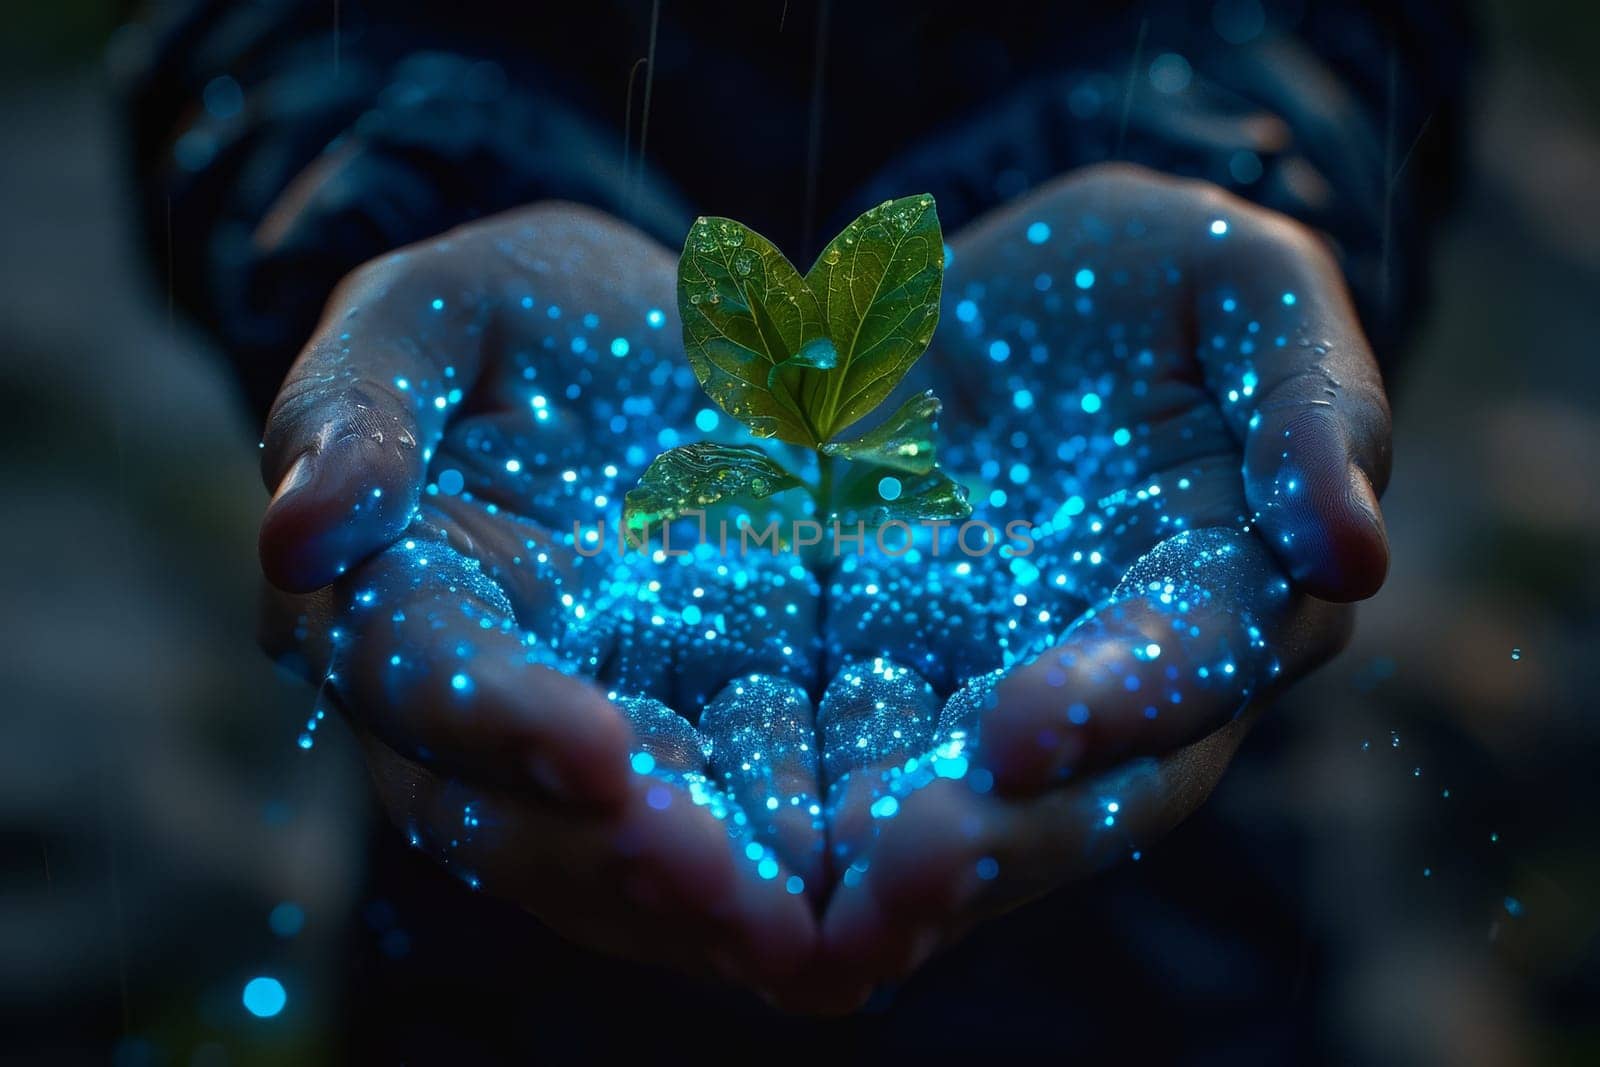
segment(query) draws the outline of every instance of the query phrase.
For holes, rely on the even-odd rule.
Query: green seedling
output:
[[[714,403],[759,439],[780,441],[816,452],[817,479],[802,478],[759,445],[703,442],[676,447],[656,457],[624,500],[624,525],[632,532],[725,502],[763,500],[785,491],[804,489],[823,521],[960,520],[972,514],[965,489],[938,468],[935,441],[941,403],[930,390],[913,395],[874,428],[850,439],[842,434],[883,404],[928,347],[938,322],[944,263],[943,237],[932,196],[920,195],[882,203],[859,217],[830,242],[804,277],[767,239],[732,219],[701,217],[691,228],[678,266],[677,297],[687,358],[701,386]]]

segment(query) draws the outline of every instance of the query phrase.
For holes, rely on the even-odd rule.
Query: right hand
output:
[[[696,434],[691,418],[704,399],[680,359],[673,254],[604,215],[569,205],[541,205],[474,224],[381,258],[355,271],[333,294],[322,322],[286,378],[266,425],[262,471],[273,496],[261,525],[261,560],[272,585],[263,643],[305,672],[354,723],[386,811],[408,837],[472,885],[519,902],[556,930],[594,948],[767,987],[779,983],[813,953],[816,920],[789,876],[823,851],[809,818],[780,831],[805,838],[776,877],[762,877],[745,850],[774,829],[764,817],[736,826],[726,797],[705,779],[703,742],[729,744],[761,709],[732,706],[696,733],[667,707],[703,707],[731,680],[754,672],[808,680],[814,671],[816,581],[774,564],[735,584],[715,561],[618,559],[614,550],[586,560],[555,536],[617,512],[621,497],[668,436]],[[636,568],[638,594],[596,603],[622,565]],[[651,752],[653,774],[634,773],[629,752]],[[708,641],[688,605],[725,628]]]

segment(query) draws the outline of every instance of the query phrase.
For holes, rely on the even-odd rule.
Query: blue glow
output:
[[[703,408],[695,415],[695,425],[700,431],[709,433],[716,429],[720,421],[720,417],[717,411],[709,408]]]
[[[259,1018],[270,1018],[279,1014],[286,1007],[287,998],[285,989],[277,979],[266,976],[252,978],[244,987],[242,999],[244,1006],[250,1013]]]
[[[1080,403],[1082,410],[1086,413],[1093,414],[1102,409],[1102,399],[1098,394],[1090,392],[1084,395]]]
[[[1027,240],[1031,243],[1037,245],[1045,243],[1051,237],[1051,227],[1044,221],[1035,221],[1028,226],[1026,233]]]
[[[1030,390],[1025,388],[1017,390],[1014,394],[1013,399],[1015,407],[1021,411],[1026,411],[1032,408],[1034,403],[1034,399]]]
[[[956,316],[959,321],[966,323],[970,323],[976,320],[978,316],[978,309],[976,303],[968,298],[959,302],[956,307]]]
[[[453,468],[447,468],[439,473],[436,482],[441,493],[452,496],[460,493],[464,487],[465,482],[464,477],[460,471]]]
[[[470,690],[472,686],[472,682],[469,676],[463,673],[455,673],[451,680],[451,685],[453,689],[459,692],[465,692]]]
[[[995,339],[989,346],[989,357],[996,362],[1003,362],[1007,360],[1010,354],[1010,346],[1004,339]]]
[[[628,339],[621,337],[614,338],[610,345],[610,349],[613,356],[620,358],[626,356],[630,349]]]
[[[647,325],[654,329],[659,329],[665,324],[665,316],[663,311],[658,308],[652,308],[647,311],[645,318]]]
[[[226,120],[238,115],[244,106],[244,94],[239,84],[232,76],[220,75],[207,83],[202,94],[203,103],[207,112],[216,118]]]
[[[993,880],[999,874],[999,863],[992,857],[983,857],[977,862],[976,871],[979,878],[986,881]]]
[[[1112,437],[1115,444],[1119,446],[1127,446],[1131,441],[1132,436],[1130,431],[1126,427],[1116,429],[1113,433]]]
[[[653,756],[647,752],[640,752],[633,755],[630,761],[631,766],[634,772],[643,775],[650,774],[655,768],[656,762]]]
[[[305,918],[303,909],[293,902],[285,901],[275,906],[269,914],[268,923],[273,933],[279,937],[287,939],[295,936],[303,929]]]
[[[893,501],[899,498],[902,492],[902,486],[900,480],[893,476],[885,476],[878,481],[878,492],[884,501]]]
[[[436,298],[431,301],[431,306],[434,310],[439,311],[444,309],[445,303],[442,298]]]
[[[1212,235],[1217,236],[1223,236],[1228,232],[1229,226],[1225,220],[1219,218],[1212,221],[1209,228]]]
[[[893,817],[899,811],[899,802],[893,795],[881,797],[870,806],[870,813],[873,817],[883,819]]]
[[[1296,304],[1297,300],[1296,295],[1292,292],[1286,292],[1282,294],[1282,303],[1286,306],[1292,306]]]
[[[1079,289],[1086,290],[1091,289],[1095,282],[1095,274],[1092,269],[1086,268],[1081,268],[1076,273],[1074,277],[1075,284]]]

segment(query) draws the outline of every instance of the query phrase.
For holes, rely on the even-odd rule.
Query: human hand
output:
[[[814,918],[784,877],[763,878],[747,856],[756,826],[734,820],[724,796],[691,770],[704,738],[667,706],[702,707],[738,672],[807,677],[813,672],[815,581],[785,564],[741,569],[738,582],[702,559],[619,558],[614,546],[576,551],[574,523],[589,531],[637,476],[663,436],[689,430],[698,390],[680,358],[671,255],[635,232],[590,210],[552,204],[497,217],[382,258],[356,272],[334,293],[321,326],[289,374],[267,423],[262,471],[275,492],[261,526],[262,566],[281,593],[271,596],[264,643],[296,661],[356,726],[384,807],[409,838],[471,884],[519,902],[556,929],[591,947],[764,984],[812,950]],[[687,621],[697,613],[726,622],[714,643]]]
[[[847,558],[826,581],[825,644],[834,658],[876,657],[875,674],[901,678],[887,710],[917,728],[876,748],[832,785],[829,840],[844,880],[823,918],[820,954],[836,972],[872,982],[896,981],[975,922],[1137,851],[1195,810],[1218,780],[1251,722],[1273,695],[1337,651],[1349,632],[1348,601],[1372,594],[1387,570],[1387,545],[1376,496],[1389,475],[1389,415],[1379,376],[1333,259],[1309,230],[1211,187],[1119,165],[1076,173],[980,221],[955,239],[945,287],[945,319],[910,389],[934,385],[947,400],[940,460],[952,470],[985,478],[974,518],[999,529],[1017,518],[1035,524],[1030,556],[971,558],[946,546],[946,559]]]

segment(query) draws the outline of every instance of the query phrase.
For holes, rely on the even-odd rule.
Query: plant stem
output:
[[[835,457],[818,452],[819,481],[815,497],[819,521],[826,521],[832,513],[831,505],[833,492],[835,471]]]

